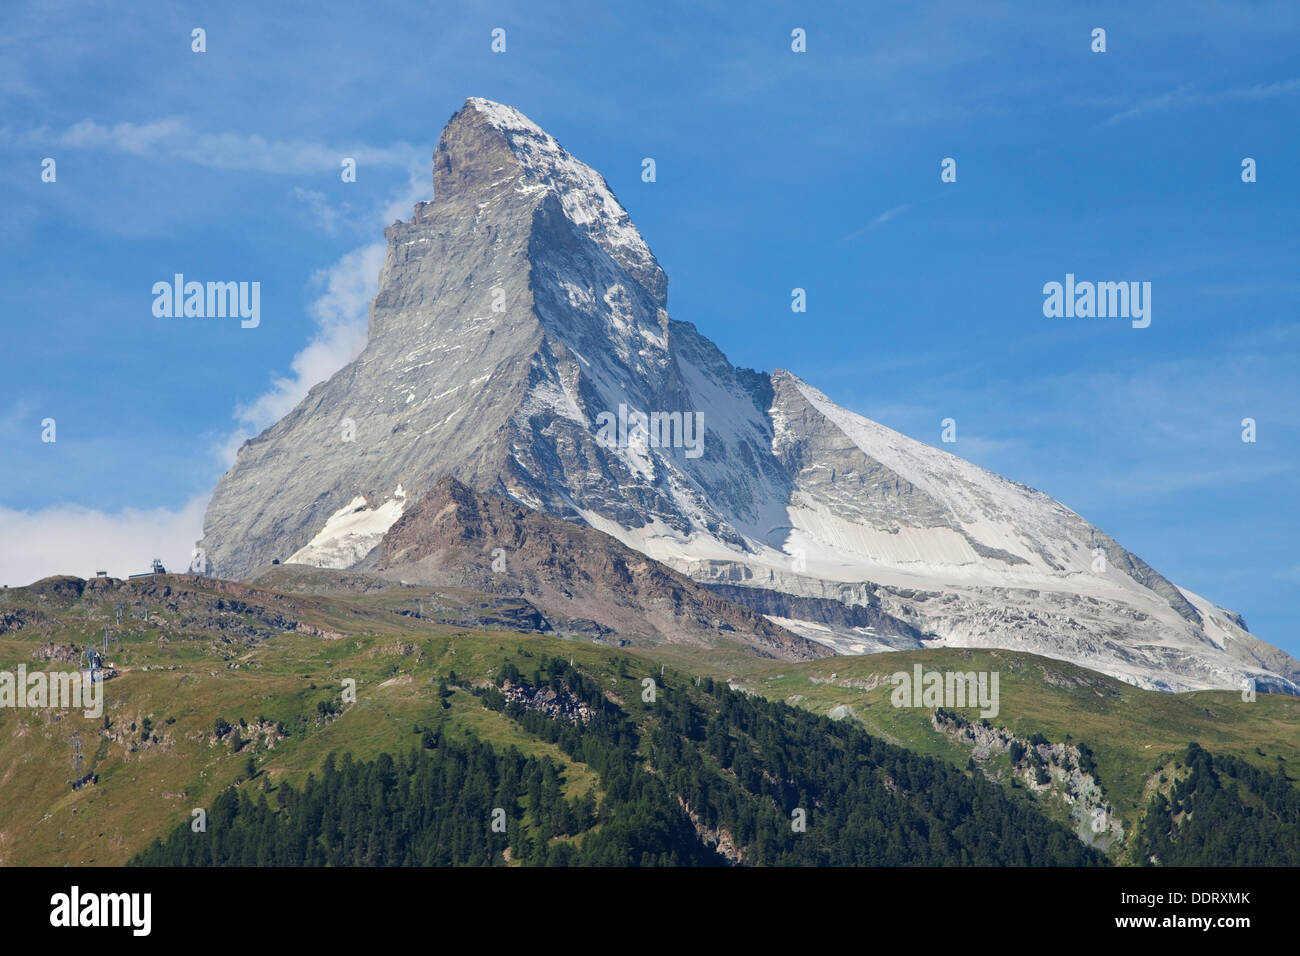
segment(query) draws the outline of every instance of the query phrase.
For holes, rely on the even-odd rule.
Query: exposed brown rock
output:
[[[529,509],[500,496],[479,494],[455,479],[444,478],[388,531],[371,559],[380,573],[418,583],[469,588],[493,594],[525,596],[549,615],[557,631],[591,629],[568,626],[579,620],[641,643],[678,643],[706,647],[729,641],[770,657],[795,660],[830,656],[830,650],[778,627],[760,615],[724,599],[681,574],[629,548],[602,532]]]

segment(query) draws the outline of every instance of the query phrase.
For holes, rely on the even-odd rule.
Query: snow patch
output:
[[[376,546],[391,526],[400,518],[405,506],[405,493],[400,482],[392,496],[376,508],[370,508],[365,496],[356,496],[344,507],[335,512],[307,545],[289,557],[286,563],[304,564],[323,568],[346,569],[362,559]]]

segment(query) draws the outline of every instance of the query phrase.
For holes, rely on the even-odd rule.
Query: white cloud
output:
[[[234,413],[240,427],[219,447],[223,466],[230,467],[241,444],[289,413],[307,394],[311,387],[325,380],[358,356],[365,347],[368,329],[368,307],[378,290],[378,276],[385,259],[386,247],[381,241],[348,252],[332,266],[315,274],[311,282],[324,290],[308,309],[317,328],[311,340],[291,361],[292,375],[273,379],[269,390],[251,402],[239,406]],[[405,187],[381,211],[384,226],[396,219],[409,217],[415,202],[428,196],[431,188],[422,168],[411,168]]]
[[[1300,92],[1300,77],[1275,83],[1236,87],[1208,93],[1194,91],[1189,87],[1185,87],[1142,100],[1130,108],[1110,116],[1101,126],[1108,126],[1151,113],[1174,109],[1193,109],[1235,103],[1259,101]]]
[[[338,234],[341,222],[350,207],[349,203],[342,203],[337,210],[330,202],[324,193],[295,186],[290,193],[292,198],[303,204],[307,217],[315,223],[324,234],[333,236]]]
[[[408,180],[402,192],[396,195],[383,211],[381,225],[386,226],[397,220],[404,220],[411,216],[416,203],[430,198],[432,186],[427,162],[422,159],[408,166]]]
[[[207,495],[194,498],[177,510],[128,508],[113,515],[77,505],[60,505],[33,511],[21,511],[0,507],[0,540],[6,544],[0,550],[0,583],[18,587],[54,574],[71,574],[82,578],[92,577],[99,569],[118,577],[149,570],[152,559],[158,557],[171,572],[188,569],[196,542],[201,536],[202,521]]]
[[[289,413],[305,396],[312,386],[324,380],[358,356],[365,347],[367,335],[368,305],[377,290],[378,274],[383,264],[386,248],[381,242],[350,251],[330,268],[316,273],[312,282],[324,287],[324,291],[313,303],[310,310],[316,325],[316,334],[291,361],[292,375],[273,379],[270,389],[252,402],[240,405],[234,413],[241,426],[222,444],[221,455],[225,467],[231,465],[241,444]]]
[[[867,225],[843,237],[844,241],[850,241],[860,236],[869,230],[888,222],[909,208],[912,203],[905,203],[886,210],[878,215]]]
[[[94,149],[158,160],[162,158],[178,159],[211,168],[297,174],[339,170],[343,157],[354,158],[360,167],[370,165],[411,167],[422,160],[421,153],[405,141],[378,148],[359,144],[344,146],[309,142],[269,140],[259,135],[229,131],[205,132],[196,129],[184,117],[170,117],[145,123],[124,122],[106,125],[88,118],[58,131],[43,127],[22,132],[0,127],[0,141],[45,148]]]

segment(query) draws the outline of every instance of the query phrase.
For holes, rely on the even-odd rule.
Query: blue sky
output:
[[[443,123],[472,94],[515,105],[606,176],[670,276],[669,311],[709,334],[738,365],[792,370],[844,405],[926,442],[939,443],[941,419],[956,418],[959,442],[945,448],[1059,498],[1178,583],[1243,614],[1256,634],[1300,655],[1299,328],[1300,195],[1294,166],[1300,159],[1300,5],[1288,3],[1064,3],[796,4],[569,4],[543,17],[532,3],[391,4],[361,13],[350,4],[145,4],[116,8],[47,2],[8,6],[0,51],[0,272],[5,330],[0,372],[0,580],[16,585],[44,573],[142,570],[154,553],[183,566],[209,493],[239,439],[271,422],[355,351],[382,254],[382,227],[431,195],[429,158]],[[150,287],[173,275],[261,282],[261,326],[154,319]],[[1044,317],[1042,285],[1077,278],[1152,282],[1152,324]],[[358,182],[340,182],[341,157],[358,158]],[[807,289],[808,313],[790,313],[791,288]],[[957,183],[940,183],[942,158],[957,159]],[[1258,182],[1241,182],[1242,157],[1258,161]],[[658,182],[640,181],[644,156],[656,158]],[[192,28],[206,29],[207,53],[191,52]],[[807,30],[807,53],[790,51],[793,28]],[[1092,28],[1107,30],[1105,54],[1090,51]],[[41,182],[42,158],[57,160],[57,182]],[[506,53],[490,52],[491,30],[506,29]],[[1257,420],[1258,441],[1240,441],[1244,417]],[[40,441],[44,418],[56,419],[57,442]]]

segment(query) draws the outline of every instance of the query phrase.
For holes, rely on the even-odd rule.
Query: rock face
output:
[[[384,536],[446,476],[546,514],[588,525],[778,620],[787,628],[845,653],[919,643],[1018,648],[1079,663],[1148,688],[1234,688],[1253,678],[1260,688],[1300,693],[1300,663],[1250,635],[1239,617],[1174,585],[1083,518],[1050,498],[845,410],[789,372],[760,373],[734,367],[694,326],[668,317],[666,275],[603,179],[515,109],[473,98],[446,125],[434,155],[434,200],[387,229],[388,251],[370,316],[368,344],[359,358],[313,390],[293,412],[243,447],[209,503],[203,543],[215,574],[242,578],[274,558],[335,568],[373,564],[393,548]],[[760,587],[778,596],[741,594]]]
[[[499,496],[478,494],[454,479],[446,478],[396,522],[361,568],[372,567],[389,578],[425,585],[462,588],[487,594],[526,598],[545,611],[549,623],[557,632],[650,644],[669,643],[711,647],[723,643],[741,646],[762,656],[796,661],[832,655],[829,648],[781,629],[762,615],[725,600],[699,584],[598,531],[533,510]]]
[[[620,526],[643,528],[658,524],[684,535],[699,526],[744,550],[732,513],[762,526],[769,510],[779,517],[790,485],[771,451],[765,376],[734,369],[693,327],[667,318],[666,277],[601,177],[560,149],[556,142],[514,110],[473,99],[448,123],[434,157],[435,202],[419,204],[412,219],[387,229],[389,249],[371,312],[368,344],[359,359],[311,391],[298,409],[245,445],[215,491],[206,516],[204,546],[215,574],[239,578],[274,558],[285,559],[304,548],[323,553],[331,543],[317,538],[331,520],[374,518],[363,529],[373,535],[395,520],[399,495],[414,501],[444,473],[559,515],[580,519],[588,512]],[[592,422],[603,412],[617,417],[622,404],[629,412],[676,411],[669,433],[682,447],[658,449],[634,438],[623,447],[604,447]],[[690,459],[680,415],[700,411],[707,429],[699,458]],[[355,440],[344,440],[345,418],[355,425]]]

